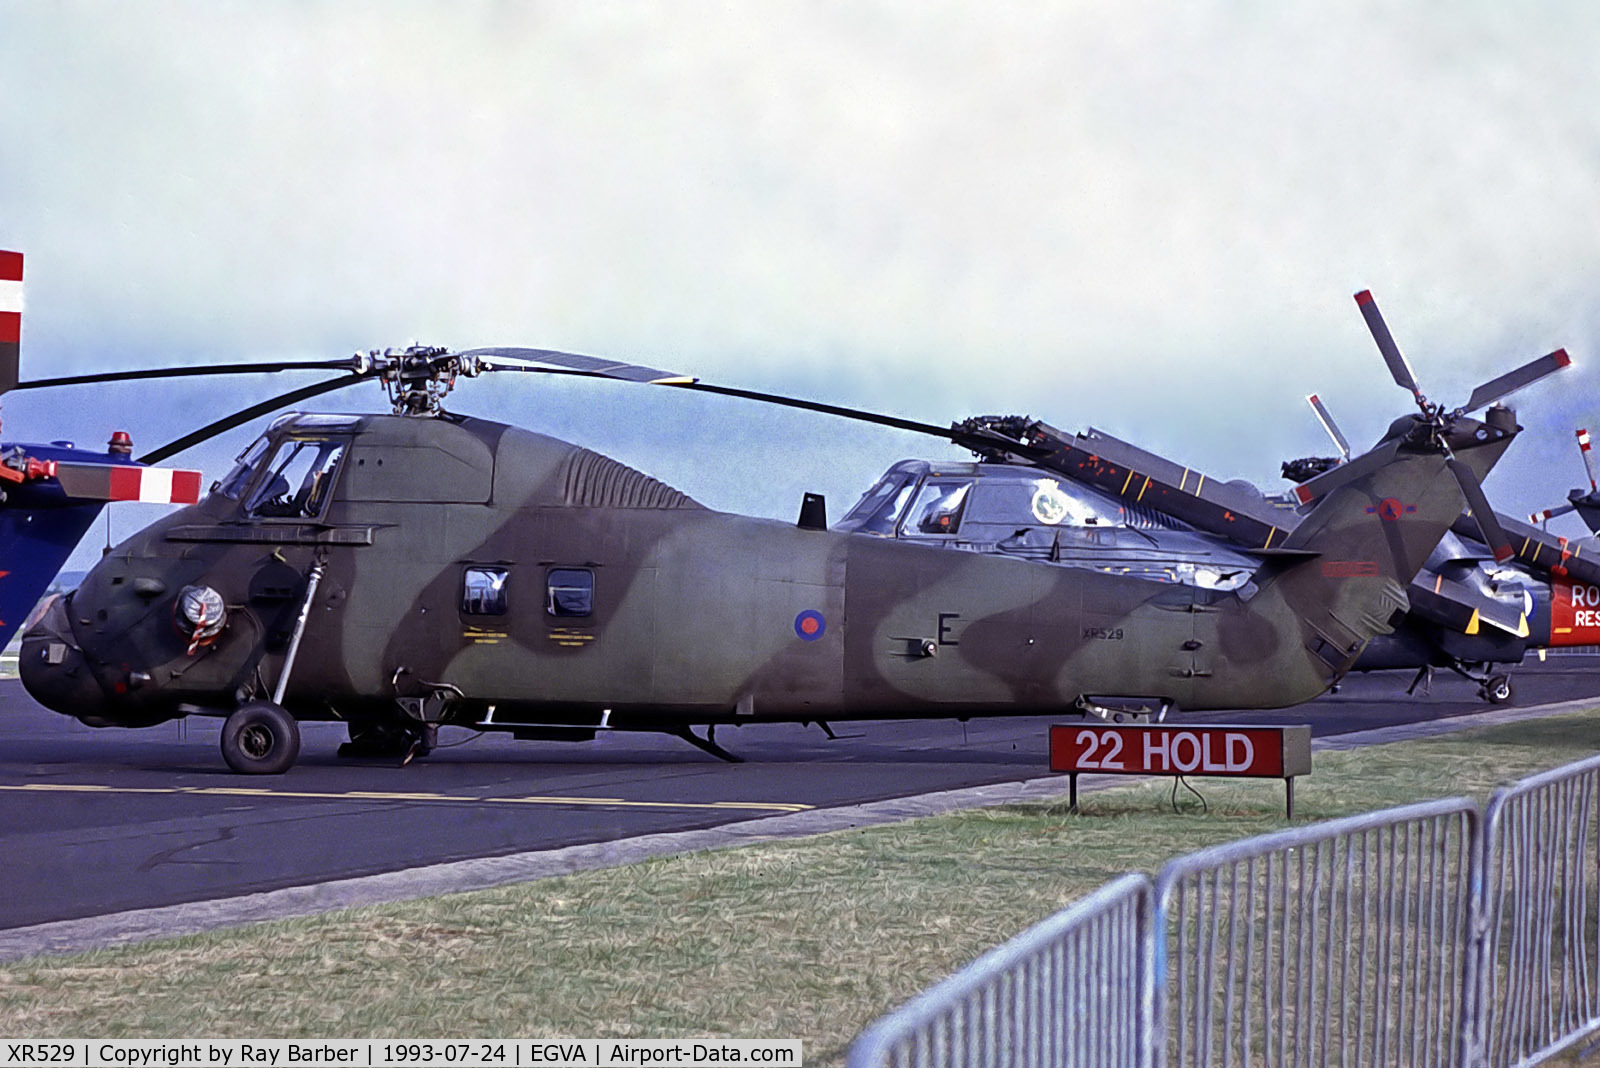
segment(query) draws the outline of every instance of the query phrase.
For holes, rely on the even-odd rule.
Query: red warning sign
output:
[[[1562,581],[1552,582],[1551,623],[1551,646],[1564,646],[1600,644],[1600,586]]]
[[[1241,777],[1286,777],[1310,773],[1310,728],[1305,726],[1267,727],[1243,726],[1098,725],[1081,727],[1057,725],[1050,727],[1051,770],[1056,772]]]

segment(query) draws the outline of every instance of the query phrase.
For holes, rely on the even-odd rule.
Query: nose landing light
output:
[[[193,655],[201,648],[212,643],[222,631],[227,621],[226,607],[220,594],[209,586],[193,585],[185,587],[180,593],[176,605],[178,627],[191,638],[187,654]]]

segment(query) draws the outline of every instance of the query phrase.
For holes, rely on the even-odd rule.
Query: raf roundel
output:
[[[794,629],[797,636],[806,641],[814,641],[822,637],[826,630],[826,619],[821,613],[814,610],[806,610],[798,614],[794,622]]]

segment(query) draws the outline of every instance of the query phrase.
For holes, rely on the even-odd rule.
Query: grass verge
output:
[[[1009,806],[704,854],[689,854],[494,890],[335,913],[109,951],[0,964],[0,1031],[12,1036],[140,1038],[205,1037],[798,1037],[806,1042],[807,1064],[838,1064],[851,1038],[867,1023],[985,951],[1126,870],[1154,871],[1171,856],[1285,826],[1281,783],[1197,780],[1208,810],[1183,791],[1173,812],[1170,779],[1085,795],[1083,815],[1067,814],[1064,803]],[[1297,824],[1441,796],[1467,794],[1482,800],[1499,784],[1600,750],[1599,710],[1432,739],[1316,756],[1314,774],[1297,784]]]

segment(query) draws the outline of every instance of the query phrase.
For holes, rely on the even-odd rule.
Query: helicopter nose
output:
[[[57,595],[50,600],[37,621],[24,633],[19,660],[19,671],[24,687],[32,697],[47,708],[94,725],[105,722],[108,711],[105,694],[89,668],[87,661],[72,632],[68,598]]]

